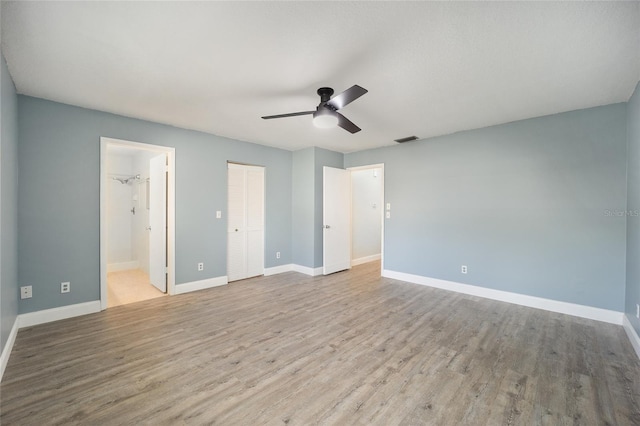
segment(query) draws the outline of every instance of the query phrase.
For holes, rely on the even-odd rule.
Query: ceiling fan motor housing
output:
[[[321,103],[325,103],[329,101],[331,97],[334,93],[334,89],[327,87],[322,87],[317,90],[317,94],[319,95],[321,99]]]

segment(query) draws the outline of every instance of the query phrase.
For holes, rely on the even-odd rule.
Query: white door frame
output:
[[[381,169],[380,183],[381,187],[381,196],[380,205],[382,206],[381,223],[381,246],[380,250],[381,256],[381,274],[384,269],[384,247],[385,249],[384,238],[385,232],[384,232],[386,212],[386,208],[384,188],[384,175],[385,177],[384,168],[384,163],[375,164],[353,167],[345,169],[351,172],[363,170],[373,169],[377,168]],[[351,216],[353,213],[353,207],[351,210]],[[351,255],[353,261],[353,252]],[[351,218],[352,222],[353,224],[353,218]],[[353,232],[353,229],[350,231]]]
[[[175,148],[103,137],[100,137],[100,144],[100,296],[101,310],[105,310],[107,306],[107,187],[108,182],[107,171],[107,146],[119,146],[167,154],[168,172],[167,196],[167,291],[169,295],[175,294]]]

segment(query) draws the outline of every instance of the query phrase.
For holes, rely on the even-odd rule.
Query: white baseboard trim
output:
[[[129,262],[124,262],[108,264],[107,267],[107,272],[113,272],[127,270],[138,269],[139,267],[139,261],[127,261]]]
[[[0,356],[0,383],[4,373],[16,338],[19,326],[18,316],[15,320],[5,345]]]
[[[99,312],[101,311],[101,305],[99,300],[97,301],[88,302],[48,309],[18,315],[19,328],[27,327],[55,321],[79,316]]]
[[[312,276],[317,276],[322,275],[323,271],[323,267],[312,268],[303,266],[301,265],[294,264],[293,263],[292,268],[293,271],[301,273]]]
[[[626,333],[635,351],[639,359],[640,357],[640,338],[629,320],[626,314],[623,317],[623,326]]]
[[[355,266],[379,260],[381,259],[381,254],[375,254],[373,255],[367,256],[352,260],[351,263],[352,266]]]
[[[615,311],[537,297],[476,286],[421,276],[388,270],[383,270],[381,276],[394,279],[437,288],[481,297],[515,304],[570,315],[619,325],[623,324],[623,313]]]
[[[269,276],[282,273],[287,272],[293,271],[293,264],[285,264],[287,265],[282,265],[274,267],[264,269],[264,276]]]
[[[228,284],[228,276],[222,276],[202,280],[179,284],[175,285],[175,294],[182,294],[195,291],[211,288]]]

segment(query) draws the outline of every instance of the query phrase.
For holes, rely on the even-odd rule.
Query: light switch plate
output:
[[[219,219],[222,217],[222,212],[220,211],[216,211],[216,218]]]

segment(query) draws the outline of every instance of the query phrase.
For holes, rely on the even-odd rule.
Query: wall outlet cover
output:
[[[21,287],[20,288],[20,297],[21,299],[25,299],[32,298],[32,286],[23,286]]]

